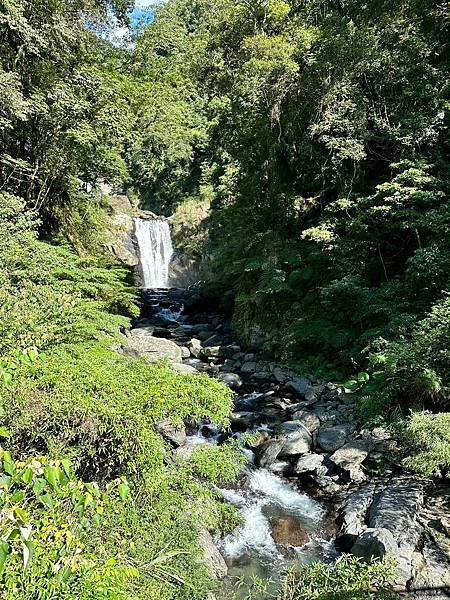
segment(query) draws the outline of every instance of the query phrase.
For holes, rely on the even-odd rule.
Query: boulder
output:
[[[253,373],[255,372],[257,367],[257,363],[252,361],[247,361],[249,362],[244,362],[244,363],[241,368],[242,373]]]
[[[316,453],[311,453],[303,455],[299,458],[294,469],[297,474],[306,473],[312,473],[320,471],[327,468],[323,467],[324,455],[314,454]]]
[[[361,464],[368,456],[370,448],[366,441],[360,440],[353,440],[337,450],[330,456],[330,460],[337,466],[346,471],[351,479],[354,481],[363,481],[365,477],[361,470]]]
[[[187,347],[183,346],[181,347],[182,357],[185,358],[189,358],[191,355],[190,351]]]
[[[178,345],[171,341],[163,338],[156,338],[150,335],[144,335],[142,334],[129,337],[123,347],[124,355],[136,358],[143,358],[149,362],[153,363],[161,359],[166,358],[177,363],[181,363],[182,359],[182,355],[181,350]]]
[[[218,380],[220,381],[232,389],[237,389],[242,386],[242,380],[239,375],[236,374],[231,372],[227,372],[229,373],[220,373],[218,376]]]
[[[283,441],[279,439],[270,439],[270,440],[262,444],[258,447],[257,452],[256,462],[257,466],[264,468],[268,468],[275,462],[277,458],[280,453],[283,446]]]
[[[308,379],[301,377],[295,377],[290,380],[286,383],[286,387],[292,390],[301,396],[305,396],[311,385],[311,383]]]
[[[190,352],[194,357],[199,358],[201,354],[202,350],[202,345],[200,340],[196,338],[192,338],[188,343],[187,346],[190,351]]]
[[[376,486],[372,483],[368,483],[347,496],[339,508],[339,519],[342,523],[340,532],[338,538],[339,545],[342,546],[344,551],[348,551],[353,544],[366,527],[366,518],[374,497]]]
[[[391,531],[385,528],[368,528],[358,537],[351,549],[351,553],[355,556],[363,558],[367,562],[371,562],[376,559],[381,559],[387,555],[397,557],[398,553],[398,546]]]
[[[185,443],[187,438],[186,433],[184,426],[180,427],[174,426],[169,419],[164,419],[156,425],[156,429],[162,436],[171,442],[176,446],[183,446]]]
[[[205,528],[201,528],[199,532],[199,543],[203,551],[203,555],[204,561],[212,577],[216,579],[221,579],[225,577],[229,571],[226,563],[220,552],[214,542],[210,533]]]
[[[312,438],[309,432],[300,421],[287,421],[282,423],[276,428],[276,432],[282,442],[282,446],[279,455],[282,456],[286,456],[309,453],[312,443]]]
[[[300,410],[293,413],[292,418],[293,420],[297,420],[301,422],[308,430],[311,434],[318,430],[321,424],[320,420],[316,414],[305,410]]]
[[[347,440],[348,436],[348,428],[344,426],[334,426],[330,427],[326,426],[319,429],[317,437],[317,444],[324,450],[328,452],[333,452],[343,446]]]

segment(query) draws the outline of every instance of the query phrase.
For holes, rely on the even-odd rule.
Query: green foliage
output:
[[[41,597],[74,598],[72,597],[102,599],[125,598],[125,584],[127,580],[139,577],[137,569],[124,565],[118,565],[112,556],[108,561],[97,555],[89,542],[90,530],[100,527],[104,513],[112,503],[126,502],[122,490],[128,486],[124,480],[111,481],[103,490],[95,483],[84,483],[75,477],[70,460],[53,461],[44,456],[33,456],[21,461],[14,461],[8,451],[2,449],[0,482],[1,488],[0,502],[3,516],[0,528],[0,583],[4,598],[31,598],[37,589]]]
[[[391,590],[396,571],[389,562],[375,562],[368,564],[357,558],[344,555],[332,566],[321,563],[316,563],[304,566],[287,574],[284,582],[282,598],[286,600],[367,600],[371,599],[394,600],[400,597]]]
[[[242,470],[246,462],[245,456],[234,445],[228,444],[220,446],[207,446],[196,449],[190,461],[198,474],[216,484],[234,481]]]
[[[410,454],[405,460],[405,464],[410,468],[427,476],[444,476],[450,471],[450,412],[434,414],[422,411],[412,412],[412,414],[403,433],[404,443]]]

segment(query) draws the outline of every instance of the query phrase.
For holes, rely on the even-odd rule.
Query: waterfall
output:
[[[167,221],[153,219],[147,220],[135,218],[135,234],[137,239],[139,251],[141,268],[144,288],[165,288],[169,287],[169,266],[173,251],[169,225]]]

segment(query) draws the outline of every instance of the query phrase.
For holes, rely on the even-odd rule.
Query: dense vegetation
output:
[[[204,291],[231,314],[237,335],[303,372],[336,377],[358,391],[362,412],[370,418],[401,414],[400,435],[409,453],[406,465],[427,474],[443,475],[450,470],[449,379],[450,372],[449,225],[449,14],[444,0],[409,0],[399,3],[375,0],[171,0],[156,9],[154,22],[138,33],[130,46],[114,47],[105,38],[110,20],[126,25],[131,4],[126,0],[0,0],[0,371],[1,503],[0,584],[3,598],[56,598],[204,599],[212,584],[196,538],[199,522],[215,530],[227,529],[235,518],[216,497],[209,483],[235,476],[240,464],[230,447],[201,452],[181,466],[170,464],[168,447],[154,427],[163,416],[175,421],[206,418],[226,424],[232,401],[227,389],[208,378],[177,375],[166,365],[150,366],[114,352],[137,309],[132,275],[105,256],[103,239],[108,209],[98,185],[103,181],[129,187],[149,209],[173,215],[175,242],[191,256],[201,260],[209,281]],[[343,584],[341,597],[370,597],[373,581],[386,571],[343,562],[334,573]],[[287,579],[292,598],[315,597],[323,573],[320,565]]]
[[[154,123],[155,132],[164,131],[153,147],[156,156],[165,158],[164,183],[155,176],[137,178],[142,195],[152,205],[196,222],[194,206],[210,205],[210,215],[189,228],[194,239],[202,241],[210,272],[208,290],[233,316],[234,328],[243,340],[257,345],[303,372],[333,376],[359,391],[364,415],[373,418],[399,407],[439,410],[448,408],[450,314],[449,291],[449,154],[448,15],[445,2],[413,0],[398,5],[387,2],[328,2],[281,0],[190,2],[175,0],[159,10],[156,21],[138,39],[135,53],[141,73],[177,90],[176,100]],[[425,452],[409,464],[429,473],[448,469],[450,462],[447,419],[420,415],[411,422],[410,437],[426,439],[431,430],[441,439],[439,458],[431,459],[432,450],[414,444],[413,452]],[[167,129],[166,117],[184,114],[176,128]],[[196,99],[186,105],[185,92]],[[202,236],[207,223],[210,237]],[[195,106],[195,119],[188,111]]]

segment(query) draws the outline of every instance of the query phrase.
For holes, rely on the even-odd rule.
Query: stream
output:
[[[224,500],[236,507],[243,522],[233,533],[215,541],[228,566],[228,574],[217,597],[224,600],[234,597],[245,599],[254,577],[273,581],[274,588],[283,570],[292,564],[320,559],[333,560],[338,555],[332,541],[333,527],[326,526],[333,521],[329,518],[330,508],[307,493],[292,475],[289,462],[279,459],[266,468],[257,465],[256,449],[245,444],[243,437],[246,433],[260,435],[262,440],[273,434],[277,425],[285,419],[285,402],[296,398],[281,400],[278,395],[280,385],[273,381],[261,380],[255,382],[251,375],[244,377],[235,395],[231,431],[220,431],[212,423],[204,423],[189,432],[184,446],[189,448],[202,444],[221,444],[230,437],[241,439],[247,463],[238,484],[232,487],[218,489]],[[208,338],[213,343],[227,344],[233,351],[235,358],[242,352],[220,316],[214,313],[185,311],[185,291],[174,289],[144,289],[141,319],[135,323],[135,328],[153,326],[153,336],[171,340],[184,350],[183,365],[187,372],[201,371],[226,382],[230,375],[228,367],[232,359],[225,356],[214,356],[215,352],[206,350],[197,357],[187,350],[193,336],[203,338],[205,349],[218,347],[208,345]]]

